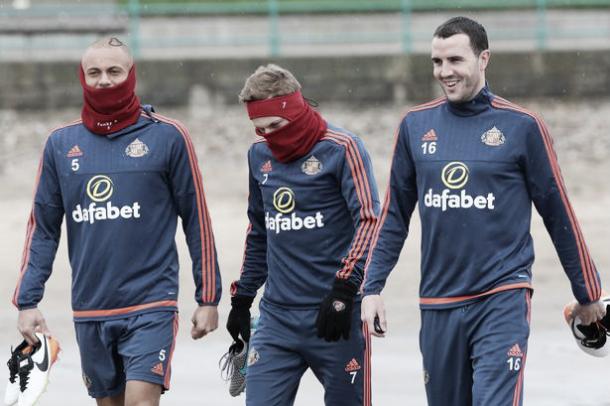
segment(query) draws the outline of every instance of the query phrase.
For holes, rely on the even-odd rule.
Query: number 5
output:
[[[76,158],[71,161],[71,169],[74,171],[78,171],[80,167],[79,161],[78,158]]]

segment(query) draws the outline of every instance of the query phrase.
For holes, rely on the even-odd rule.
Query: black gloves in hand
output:
[[[226,326],[227,330],[237,343],[239,340],[239,335],[241,334],[243,340],[249,343],[250,335],[250,308],[254,299],[254,297],[239,295],[231,297],[231,310],[229,314]]]
[[[322,301],[316,322],[318,333],[318,337],[323,338],[327,341],[337,341],[342,337],[347,340],[350,334],[352,313],[353,309],[354,299],[358,291],[358,287],[347,281],[342,279],[335,279],[331,292]]]

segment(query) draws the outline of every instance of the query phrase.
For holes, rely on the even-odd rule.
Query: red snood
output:
[[[327,124],[320,114],[311,108],[299,91],[287,95],[245,103],[247,108],[250,119],[275,116],[284,118],[289,121],[287,125],[269,133],[257,130],[257,134],[264,137],[274,157],[282,163],[288,163],[306,155],[326,132]]]
[[[79,78],[83,89],[84,103],[81,115],[83,123],[91,132],[101,135],[105,135],[119,131],[137,122],[140,115],[140,101],[134,92],[136,83],[135,64],[130,70],[126,80],[115,86],[108,88],[95,88],[87,85],[85,79],[85,74],[81,66],[79,70]]]

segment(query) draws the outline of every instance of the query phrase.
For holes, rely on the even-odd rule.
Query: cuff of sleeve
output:
[[[21,306],[17,305],[16,306],[19,311],[28,310],[37,308],[37,304],[32,304],[30,305],[25,305]]]
[[[382,290],[383,289],[369,289],[365,288],[363,292],[363,297],[373,295],[380,295]]]
[[[251,306],[253,302],[255,297],[253,296],[236,295],[236,296],[231,297],[231,303],[232,307],[239,308],[245,308],[249,309]]]
[[[345,279],[335,278],[332,289],[335,292],[340,292],[349,296],[354,297],[358,293],[359,287],[351,281]]]

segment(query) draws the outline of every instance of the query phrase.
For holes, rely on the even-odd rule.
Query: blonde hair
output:
[[[243,103],[250,101],[267,99],[273,97],[286,95],[302,89],[300,84],[291,72],[275,64],[269,64],[265,66],[259,66],[255,72],[248,77],[239,95],[239,101]]]

